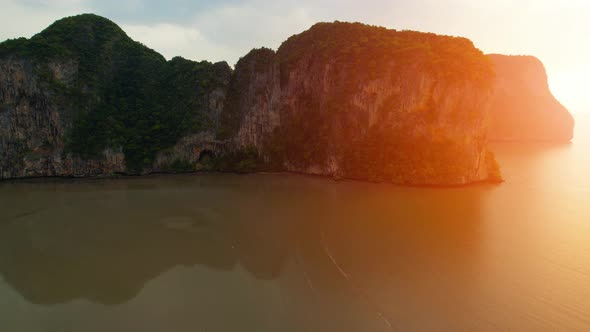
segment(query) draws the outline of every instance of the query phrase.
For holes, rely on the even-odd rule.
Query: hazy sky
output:
[[[116,22],[133,38],[158,51],[168,58],[178,55],[195,60],[226,60],[232,65],[252,48],[264,46],[276,49],[287,37],[305,30],[317,21],[356,21],[398,29],[408,29],[469,37],[485,53],[522,54],[536,55],[546,64],[553,92],[573,113],[590,112],[590,62],[590,0],[495,0],[491,1],[463,0],[324,0],[221,0],[213,1],[191,0],[170,0],[166,1],[142,0],[0,0],[0,40],[24,36],[29,37],[61,17],[90,12],[105,16]]]

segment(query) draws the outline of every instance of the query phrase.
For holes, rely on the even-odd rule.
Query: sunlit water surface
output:
[[[580,124],[573,144],[494,144],[507,183],[497,186],[485,185],[451,189],[412,188],[356,182],[336,182],[326,179],[284,174],[171,176],[106,180],[55,180],[0,183],[0,331],[208,331],[298,331],[590,331],[590,171],[590,128]]]

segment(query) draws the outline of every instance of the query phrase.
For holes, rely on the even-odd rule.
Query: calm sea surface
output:
[[[590,138],[590,127],[579,122],[576,140],[571,144],[494,144],[507,183],[497,186],[485,185],[451,189],[412,188],[356,182],[334,182],[328,179],[283,174],[170,176],[106,180],[55,180],[0,183],[0,331],[14,332],[111,331],[244,332],[291,331],[297,332],[420,331],[590,331]]]

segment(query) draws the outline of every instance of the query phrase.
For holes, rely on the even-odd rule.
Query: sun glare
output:
[[[590,113],[590,109],[588,106],[588,100],[587,87],[589,83],[590,67],[585,70],[570,70],[558,71],[548,78],[551,90],[553,92],[557,99],[573,113]]]

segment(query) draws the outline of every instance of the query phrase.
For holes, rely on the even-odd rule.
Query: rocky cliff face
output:
[[[494,78],[492,63],[466,39],[335,22],[317,24],[309,30],[286,41],[277,52],[267,49],[254,50],[239,61],[234,72],[226,63],[195,62],[179,58],[166,61],[161,55],[132,40],[114,23],[92,14],[62,19],[31,39],[10,40],[0,44],[0,173],[1,179],[46,176],[90,176],[198,170],[202,159],[208,160],[208,169],[242,171],[275,170],[418,185],[457,185],[499,179],[498,167],[487,147],[487,114]]]
[[[275,54],[273,50],[263,48],[252,51],[240,60],[237,65],[229,87],[229,93],[226,112],[222,116],[226,137],[238,142],[238,146],[252,146],[262,151],[265,138],[273,132],[280,124],[280,106],[282,97],[280,87],[280,71],[279,64],[275,59]]]
[[[240,147],[255,146],[266,160],[278,169],[329,176],[413,184],[455,185],[500,178],[492,155],[487,149],[487,114],[493,81],[493,69],[488,59],[467,40],[412,32],[400,32],[356,24],[338,23],[328,24],[322,23],[286,41],[276,53],[266,49],[252,51],[237,64],[230,88],[235,95],[229,102],[225,124],[235,132],[234,144]]]
[[[96,176],[120,173],[133,174],[167,171],[194,170],[203,149],[215,149],[214,138],[224,106],[231,70],[226,63],[211,64],[206,62],[197,63],[179,58],[167,62],[158,54],[131,40],[111,21],[92,15],[84,15],[61,20],[31,39],[10,40],[0,44],[0,179],[53,176]]]
[[[5,58],[0,60],[0,131],[0,179],[49,176],[89,176],[121,172],[125,171],[124,155],[119,151],[108,149],[102,150],[102,158],[84,160],[78,157],[65,153],[65,134],[71,124],[66,113],[52,92],[36,73],[40,67],[31,61],[24,59]],[[53,79],[65,85],[70,84],[79,71],[76,62],[51,62],[48,66]]]
[[[566,108],[558,102],[549,90],[547,74],[543,65],[537,58],[530,56],[507,56],[506,55],[488,55],[495,65],[497,77],[492,100],[490,134],[490,140],[527,141],[569,141],[573,138],[574,122],[573,118]]]

